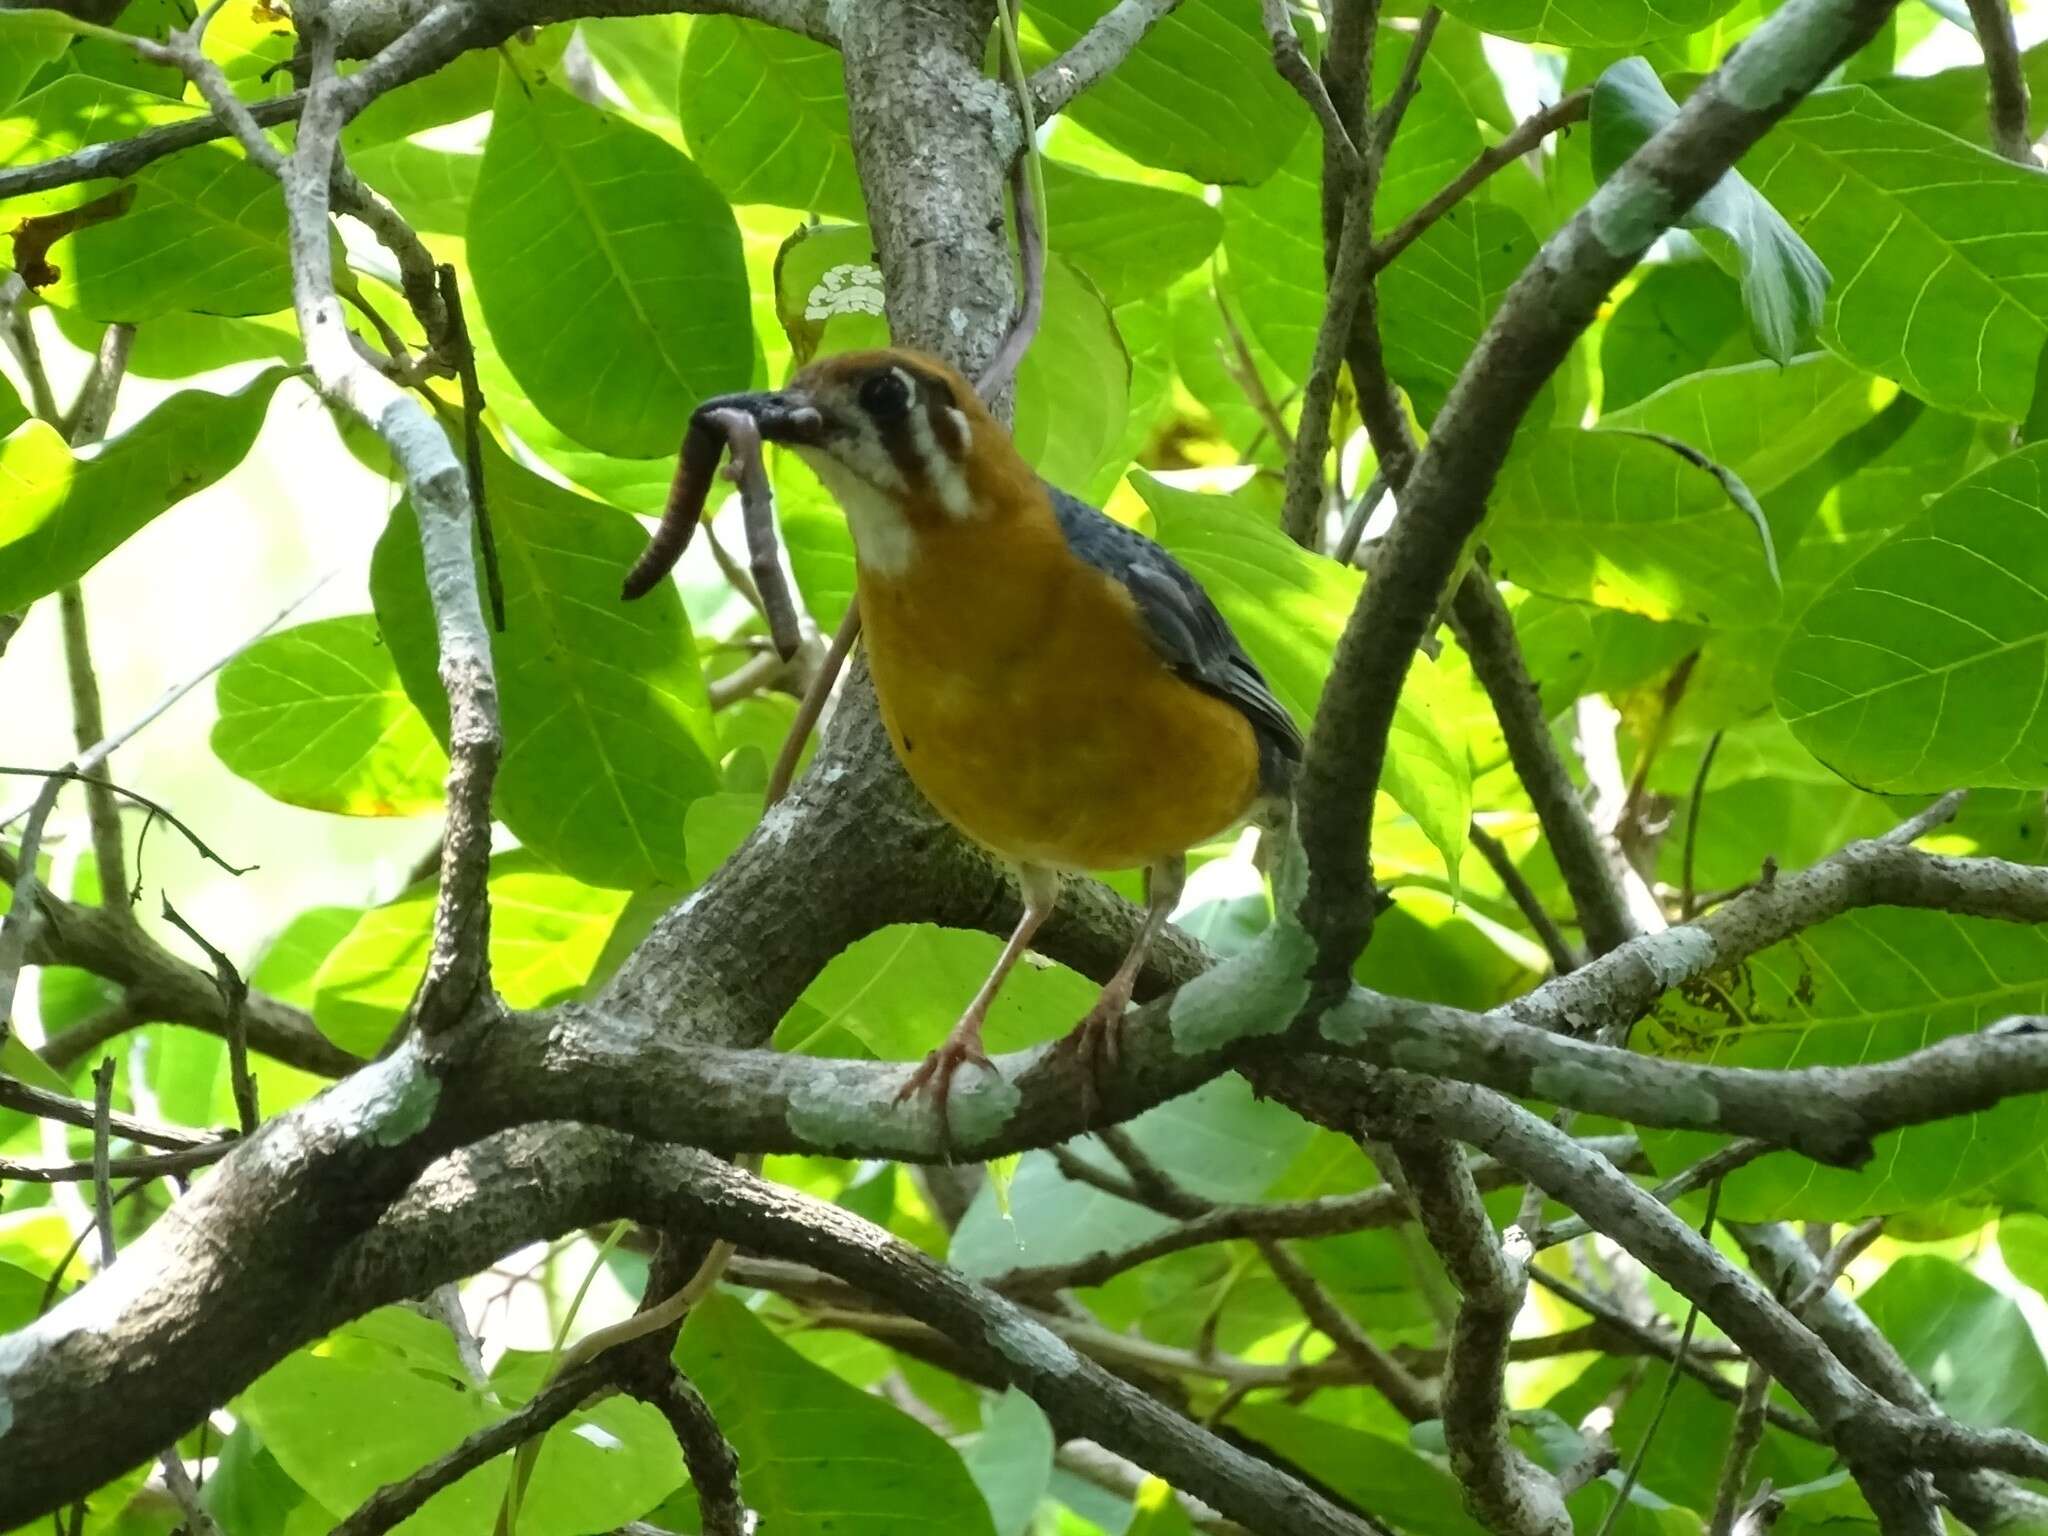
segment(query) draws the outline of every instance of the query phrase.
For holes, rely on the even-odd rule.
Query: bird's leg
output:
[[[1134,987],[1150,949],[1162,931],[1186,884],[1186,860],[1182,854],[1152,863],[1146,870],[1147,905],[1141,926],[1121,964],[1070,1038],[1089,1064],[1091,1079],[1117,1063],[1120,1047],[1119,1038],[1123,1017],[1131,1002]],[[1085,1118],[1092,1122],[1094,1105],[1089,1104]]]
[[[898,1093],[896,1101],[900,1104],[930,1084],[939,1114],[941,1142],[950,1157],[951,1143],[948,1110],[951,1082],[963,1061],[971,1061],[991,1072],[995,1070],[982,1045],[981,1034],[986,1016],[1007,975],[1028,949],[1033,936],[1056,906],[1061,884],[1058,873],[1029,864],[1018,869],[1024,904],[1022,915],[991,972],[943,1043],[930,1053]]]

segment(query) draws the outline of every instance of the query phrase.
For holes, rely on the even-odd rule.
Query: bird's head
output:
[[[862,565],[883,577],[900,572],[913,557],[920,535],[938,527],[992,516],[1020,475],[1035,481],[1020,460],[1006,430],[992,417],[965,378],[940,360],[906,348],[840,353],[808,365],[782,390],[731,398],[754,417],[763,439],[788,445],[808,464],[847,513]]]

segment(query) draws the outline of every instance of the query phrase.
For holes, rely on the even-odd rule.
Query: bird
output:
[[[1159,544],[1040,478],[964,376],[938,358],[905,347],[838,353],[808,364],[782,390],[721,397],[719,407],[746,410],[764,438],[793,449],[840,505],[852,533],[863,641],[885,731],[909,779],[947,823],[1015,869],[1023,911],[994,966],[945,1039],[905,1082],[897,1102],[929,1088],[945,1135],[952,1080],[966,1062],[996,1072],[980,1038],[992,1003],[1074,874],[1143,868],[1147,908],[1131,946],[1070,1039],[1097,1064],[1116,1058],[1122,1021],[1144,962],[1184,889],[1187,851],[1249,819],[1268,820],[1287,801],[1304,749],[1299,729],[1200,583]]]

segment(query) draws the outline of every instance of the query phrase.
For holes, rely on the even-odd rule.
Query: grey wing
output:
[[[1205,591],[1175,559],[1156,543],[1067,493],[1047,487],[1067,542],[1079,557],[1119,581],[1131,594],[1164,661],[1190,683],[1236,707],[1251,724],[1259,747],[1261,787],[1269,794],[1287,794],[1304,751],[1300,732]]]

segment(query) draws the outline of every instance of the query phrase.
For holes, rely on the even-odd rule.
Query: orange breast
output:
[[[1043,527],[968,523],[920,530],[917,554],[904,574],[886,579],[863,567],[859,584],[864,636],[887,730],[913,781],[946,819],[975,841],[1013,860],[1067,869],[1131,868],[1177,853],[1228,828],[1246,812],[1257,790],[1258,755],[1252,729],[1237,709],[1190,686],[1167,669],[1147,640],[1133,602],[1119,584],[1075,558],[1048,517]]]

